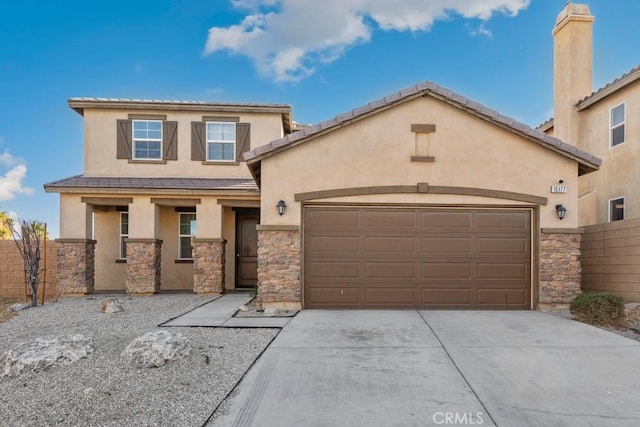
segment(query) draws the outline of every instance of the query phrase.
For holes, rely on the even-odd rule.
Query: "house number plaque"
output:
[[[555,186],[551,186],[551,193],[567,193],[567,187],[565,186],[561,186],[553,185]]]

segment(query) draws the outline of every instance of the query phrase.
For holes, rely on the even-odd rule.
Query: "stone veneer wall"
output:
[[[59,295],[80,294],[88,294],[94,292],[95,259],[95,240],[77,239],[56,239],[57,265],[56,269],[57,283],[57,291]]]
[[[581,234],[577,233],[544,233],[540,234],[540,273],[539,302],[543,304],[560,303],[570,303],[573,298],[581,293],[581,252],[580,248]]]
[[[132,294],[149,294],[159,292],[161,283],[161,249],[162,241],[155,239],[126,239],[127,263],[127,269],[125,278],[125,282],[127,293]]]
[[[281,304],[292,303],[300,306],[302,297],[301,282],[301,270],[300,265],[301,255],[300,232],[298,228],[292,229],[277,229],[258,225],[258,289],[260,301],[264,304]]]
[[[197,238],[193,240],[193,247],[194,267],[193,271],[194,279],[194,286],[193,291],[198,294],[205,293],[224,293],[225,267],[225,248],[226,240],[222,239],[207,239]]]

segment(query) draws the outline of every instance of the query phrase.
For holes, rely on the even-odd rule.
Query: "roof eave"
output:
[[[640,67],[636,67],[636,68],[603,88],[595,92],[591,95],[578,102],[576,105],[578,111],[584,110],[622,89],[640,79]]]

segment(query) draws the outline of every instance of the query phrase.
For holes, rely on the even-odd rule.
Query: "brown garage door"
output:
[[[527,210],[401,208],[305,207],[304,219],[304,303],[307,308],[444,308],[467,309],[529,309],[531,296],[531,213]]]

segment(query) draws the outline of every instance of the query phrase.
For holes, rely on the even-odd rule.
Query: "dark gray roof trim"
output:
[[[49,192],[56,192],[63,189],[120,189],[143,190],[225,190],[259,191],[253,179],[200,178],[143,178],[121,177],[89,177],[78,175],[72,177],[44,184],[45,190]]]
[[[426,81],[400,91],[345,113],[339,115],[329,120],[310,126],[248,152],[244,153],[244,157],[256,178],[260,175],[254,165],[264,158],[283,150],[297,145],[316,136],[329,132],[347,124],[396,105],[423,96],[428,95],[441,100],[512,132],[535,142],[545,147],[576,160],[581,166],[581,174],[596,170],[601,163],[601,159],[562,141],[514,120],[452,91],[431,82]]]
[[[84,115],[84,108],[107,109],[144,110],[175,111],[195,111],[225,113],[270,113],[282,115],[285,133],[290,133],[292,126],[292,110],[290,105],[284,104],[240,103],[212,102],[175,100],[154,100],[142,99],[108,98],[77,97],[68,99],[69,107],[81,115]]]
[[[640,79],[640,65],[630,70],[630,71],[604,86],[578,102],[576,106],[579,111],[589,108],[592,105],[632,83]]]

